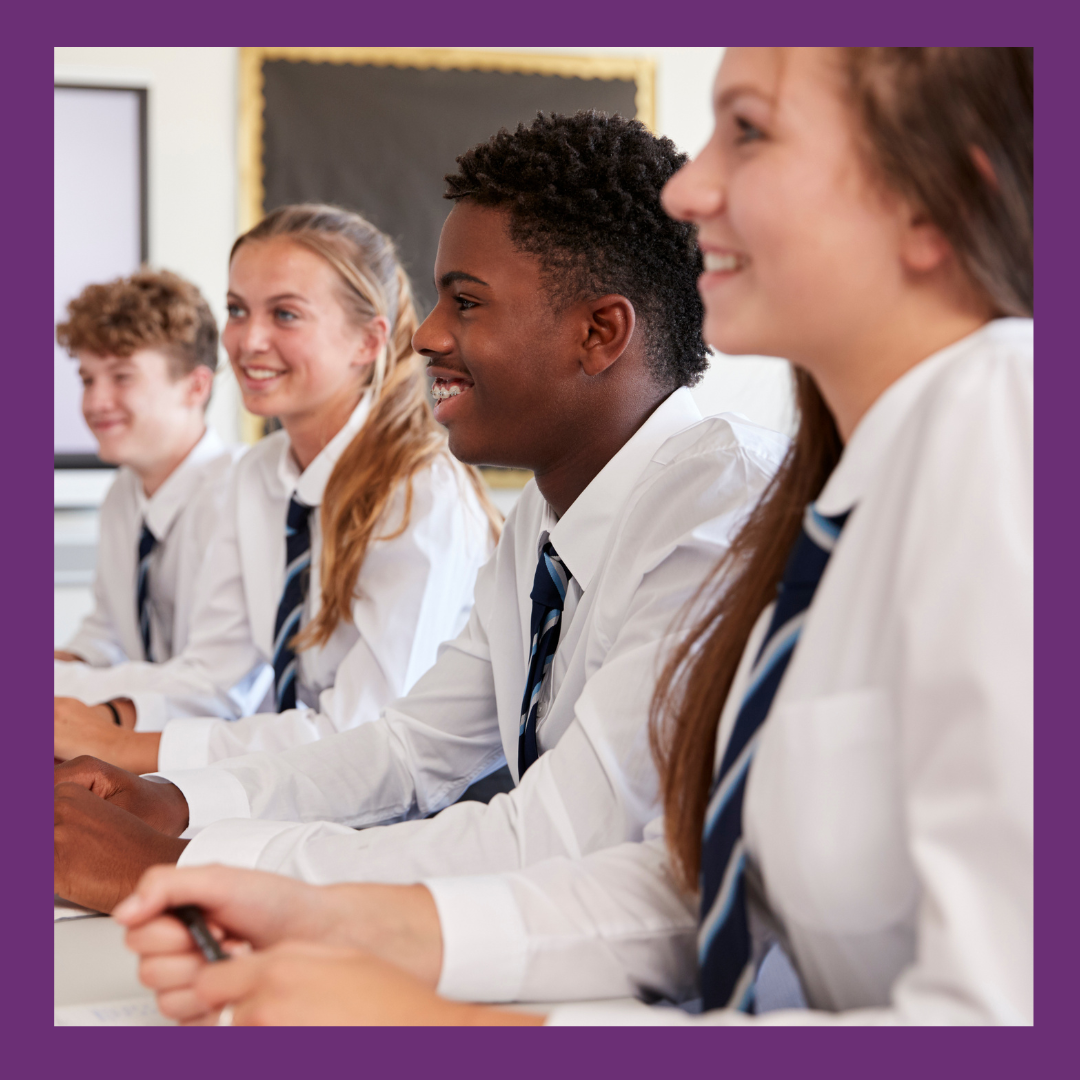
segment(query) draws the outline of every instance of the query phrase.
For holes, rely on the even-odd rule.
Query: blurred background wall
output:
[[[145,88],[146,179],[146,257],[151,265],[176,271],[200,286],[220,323],[224,318],[228,251],[242,223],[239,112],[240,50],[231,48],[57,48],[54,55],[56,84]],[[642,58],[653,62],[655,75],[654,128],[692,156],[705,144],[711,131],[710,89],[722,48],[654,48],[618,49],[600,48],[516,49],[512,52]],[[109,470],[56,470],[56,570],[55,638],[64,641],[89,605],[96,542],[96,509],[113,476]],[[735,410],[766,426],[786,431],[792,423],[789,373],[784,361],[716,356],[704,381],[693,391],[704,414]],[[237,388],[223,355],[208,419],[227,442],[247,437]],[[58,310],[83,286],[57,267]],[[58,120],[56,154],[59,171],[73,136]],[[57,359],[56,380],[59,395],[66,377],[76,381],[74,360],[66,367]],[[58,199],[57,251],[72,227],[69,216],[66,227]],[[499,501],[510,507],[514,491],[499,492]],[[57,190],[66,178],[57,173]]]

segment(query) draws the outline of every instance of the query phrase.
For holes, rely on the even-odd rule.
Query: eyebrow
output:
[[[271,304],[286,300],[296,300],[307,303],[307,298],[299,294],[288,292],[269,297],[266,302]],[[227,298],[232,298],[240,301],[246,303],[241,295],[231,290],[227,294]]]
[[[752,87],[745,85],[736,85],[726,89],[717,97],[715,105],[717,111],[730,107],[733,101],[740,97],[749,95],[757,98],[769,104],[773,104],[773,98]]]
[[[463,271],[449,271],[441,276],[437,283],[438,287],[444,289],[457,282],[472,282],[486,287],[490,287],[488,283],[475,276]]]

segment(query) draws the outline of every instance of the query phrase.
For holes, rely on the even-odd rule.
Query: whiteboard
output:
[[[145,89],[58,86],[54,88],[54,323],[65,319],[67,305],[86,285],[133,273],[146,257],[145,158]],[[97,445],[80,412],[81,387],[77,374],[77,362],[54,342],[54,452],[59,455],[95,455]]]

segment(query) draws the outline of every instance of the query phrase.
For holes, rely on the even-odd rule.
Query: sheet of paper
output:
[[[99,912],[83,907],[62,899],[54,894],[54,922],[65,919],[93,917],[104,917]]]
[[[173,1026],[174,1022],[163,1017],[156,1008],[155,999],[151,996],[139,996],[132,998],[94,1004],[61,1006],[54,1008],[54,1026]]]

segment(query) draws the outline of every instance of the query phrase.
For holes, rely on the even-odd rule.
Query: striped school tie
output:
[[[536,734],[537,715],[542,686],[551,666],[558,644],[567,587],[572,576],[557,554],[552,544],[548,541],[543,547],[536,570],[532,592],[531,646],[528,676],[522,704],[519,728],[519,780],[538,757]]]
[[[152,662],[151,649],[151,609],[149,591],[148,571],[150,556],[158,541],[144,521],[142,528],[138,548],[137,577],[137,614],[144,654],[144,660]]]
[[[698,951],[703,1003],[706,1009],[729,1007],[752,1012],[756,972],[752,963],[744,878],[745,854],[742,835],[742,808],[747,775],[760,732],[796,645],[812,598],[850,511],[832,518],[821,516],[811,504],[805,512],[802,531],[788,560],[766,636],[757,657],[713,786],[705,818],[701,868],[701,897]]]
[[[275,621],[274,656],[273,660],[276,712],[296,708],[296,688],[297,658],[291,644],[299,630],[310,577],[310,536],[309,517],[311,508],[298,501],[294,494],[289,503],[286,527],[286,562],[285,581]]]

